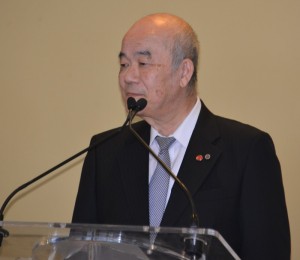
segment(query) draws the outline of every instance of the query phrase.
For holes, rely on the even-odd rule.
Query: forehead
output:
[[[121,49],[119,57],[132,58],[145,57],[153,59],[166,58],[170,57],[170,43],[169,37],[160,33],[143,30],[145,31],[138,30],[134,30],[128,32],[124,37],[122,43]]]

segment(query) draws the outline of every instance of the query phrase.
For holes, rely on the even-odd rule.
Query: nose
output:
[[[123,78],[124,82],[128,84],[133,83],[135,83],[139,81],[140,74],[138,68],[138,67],[133,64],[132,64],[127,67],[127,68],[120,72],[120,77]]]

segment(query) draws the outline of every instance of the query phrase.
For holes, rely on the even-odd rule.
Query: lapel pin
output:
[[[197,155],[196,158],[197,161],[202,161],[203,160],[203,156],[201,155]]]
[[[211,156],[210,154],[206,154],[205,157],[206,160],[208,160],[212,157]]]

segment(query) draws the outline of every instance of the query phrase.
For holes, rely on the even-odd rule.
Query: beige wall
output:
[[[300,107],[299,102],[300,34],[300,5],[298,0],[207,1],[201,0],[187,1],[174,0],[148,1],[144,0],[118,1],[103,0],[99,1],[63,0],[42,1],[38,0],[0,0],[0,169],[0,204],[13,189],[88,145],[91,135],[123,123],[125,115],[118,91],[117,77],[118,69],[117,57],[122,36],[132,22],[146,14],[161,11],[174,13],[189,21],[197,33],[201,43],[201,59],[199,89],[200,96],[213,112],[249,123],[269,132],[273,137],[281,163],[292,232],[293,250],[293,259],[300,259],[299,241],[300,237],[299,183]],[[82,158],[16,197],[6,210],[5,219],[22,221],[70,221],[82,164]]]

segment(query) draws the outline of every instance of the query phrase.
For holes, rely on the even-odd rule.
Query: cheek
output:
[[[124,84],[122,84],[122,83],[119,79],[119,89],[122,99],[124,100],[126,95],[125,92]]]
[[[156,98],[160,99],[165,96],[165,90],[161,88],[159,88],[155,90],[155,94]]]
[[[119,74],[118,76],[119,86],[120,88],[124,88],[122,86],[124,85],[124,81],[123,77]]]
[[[167,85],[163,78],[159,77],[159,75],[152,75],[144,79],[144,84],[146,87],[148,91],[148,94],[152,96],[154,98],[160,98],[164,96],[166,92],[166,87]]]
[[[124,76],[123,76],[119,74],[118,79],[119,84],[119,88],[122,94],[123,95],[125,91],[126,87],[126,82],[125,84]]]

